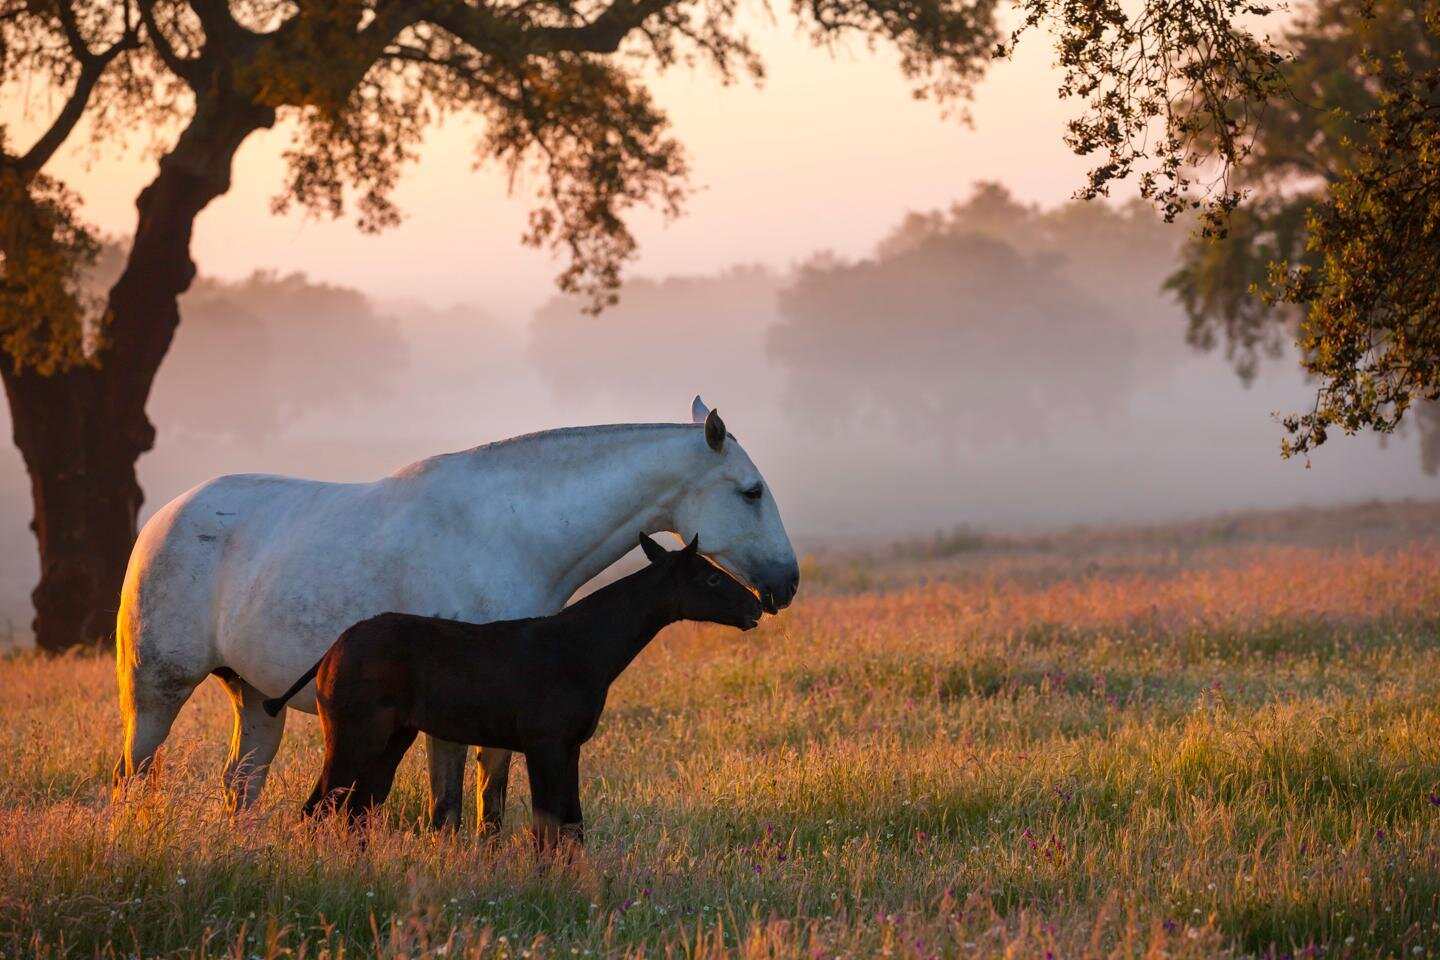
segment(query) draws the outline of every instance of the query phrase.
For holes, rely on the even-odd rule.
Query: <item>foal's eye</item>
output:
[[[760,482],[741,491],[742,496],[749,501],[757,501],[763,496],[763,486]]]
[[[714,573],[706,580],[707,586],[712,587],[712,588],[718,586],[722,581],[722,575],[719,573]]]

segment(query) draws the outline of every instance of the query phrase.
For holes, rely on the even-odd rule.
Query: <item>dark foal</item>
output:
[[[762,616],[761,602],[753,592],[698,552],[698,538],[680,551],[668,552],[643,533],[639,539],[650,565],[605,587],[552,616],[481,624],[394,613],[385,613],[348,627],[322,659],[285,694],[263,705],[273,715],[314,677],[326,751],[321,775],[303,810],[308,817],[332,802],[351,819],[386,800],[397,765],[420,731],[457,743],[479,743],[525,753],[529,773],[536,840],[542,849],[563,836],[583,839],[578,767],[580,748],[594,734],[611,684],[664,626],[682,620],[708,621],[750,630]]]

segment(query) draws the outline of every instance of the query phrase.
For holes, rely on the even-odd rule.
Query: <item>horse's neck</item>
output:
[[[541,577],[540,590],[557,610],[577,589],[635,547],[638,534],[674,529],[673,505],[700,471],[697,452],[706,450],[691,425],[673,424],[558,431],[510,441],[447,457],[446,483],[453,486],[456,503],[474,519],[477,533],[486,540],[504,542],[507,532],[529,548],[526,566]]]
[[[654,566],[649,566],[598,590],[567,608],[560,614],[579,646],[575,656],[589,664],[597,678],[607,686],[617,678],[664,627],[681,619],[672,583],[666,583],[666,572]]]

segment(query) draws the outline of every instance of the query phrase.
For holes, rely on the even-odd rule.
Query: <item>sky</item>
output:
[[[769,71],[761,87],[745,79],[727,87],[710,71],[677,69],[655,79],[653,91],[689,152],[696,192],[683,219],[669,223],[646,211],[632,221],[642,247],[633,274],[656,276],[702,272],[737,263],[762,263],[783,269],[823,248],[850,255],[865,253],[905,210],[940,207],[966,194],[976,179],[1003,180],[1020,198],[1048,203],[1062,200],[1082,182],[1085,165],[1060,142],[1072,105],[1059,102],[1047,37],[1032,34],[1011,60],[995,64],[970,105],[973,125],[943,115],[936,103],[914,100],[890,50],[854,43],[834,51],[815,50],[786,13],[773,23],[754,17],[746,24]],[[407,217],[401,226],[374,237],[359,233],[350,221],[318,221],[303,215],[271,216],[267,204],[282,182],[281,154],[293,132],[283,126],[251,136],[239,152],[231,191],[204,211],[195,227],[194,256],[203,273],[237,279],[257,269],[302,270],[313,277],[356,287],[381,298],[421,299],[432,306],[479,303],[507,322],[518,323],[553,293],[553,277],[562,266],[547,253],[521,247],[529,201],[522,187],[511,195],[504,171],[492,166],[474,170],[475,124],[454,118],[431,132],[418,163],[407,171],[396,197]],[[134,197],[154,173],[154,159],[138,142],[121,156],[73,146],[58,158],[51,171],[81,193],[87,218],[107,233],[124,236],[134,229]]]

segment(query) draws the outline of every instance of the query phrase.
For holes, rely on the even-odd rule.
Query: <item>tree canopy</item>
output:
[[[1416,403],[1440,398],[1440,293],[1435,282],[1440,255],[1440,3],[1381,0],[1357,6],[1336,0],[1316,0],[1286,33],[1285,96],[1273,100],[1237,179],[1252,198],[1230,218],[1225,237],[1196,238],[1187,248],[1183,267],[1169,281],[1187,309],[1190,341],[1208,349],[1222,344],[1244,378],[1252,377],[1263,355],[1278,356],[1288,341],[1298,345],[1303,367],[1318,380],[1314,409],[1285,417],[1284,454],[1306,454],[1325,441],[1331,430],[1392,432]],[[1433,405],[1422,403],[1427,464],[1440,465]]]

